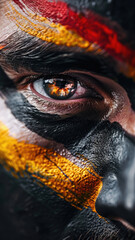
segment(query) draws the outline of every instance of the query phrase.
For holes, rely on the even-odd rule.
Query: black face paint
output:
[[[20,194],[19,187],[16,189],[16,181],[10,189],[10,178],[4,179],[5,174],[0,174],[0,183],[2,182],[3,189],[7,189],[11,194],[2,199],[2,204],[6,198],[10,200],[3,210],[1,206],[0,212],[3,213],[1,219],[1,225],[5,226],[3,218],[7,215],[6,223],[9,216],[12,220],[12,225],[15,219],[15,226],[9,231],[8,226],[5,230],[9,232],[7,238],[17,235],[13,239],[27,240],[28,239],[38,240],[42,239],[49,240],[76,240],[80,239],[87,240],[135,240],[135,234],[125,228],[119,221],[109,220],[112,217],[122,217],[134,226],[134,205],[131,212],[124,209],[122,199],[120,195],[120,205],[117,201],[121,192],[125,187],[126,178],[122,182],[122,171],[126,168],[126,177],[130,175],[130,170],[134,161],[134,141],[121,127],[118,123],[111,123],[107,121],[102,122],[98,121],[91,121],[85,116],[77,116],[62,120],[57,114],[45,114],[40,112],[27,101],[23,95],[16,91],[15,86],[5,83],[6,76],[2,71],[1,85],[3,92],[7,98],[6,101],[7,106],[11,111],[15,118],[24,123],[27,128],[45,138],[53,140],[63,143],[73,156],[78,156],[82,159],[84,158],[87,163],[93,165],[95,171],[103,177],[103,188],[96,203],[97,211],[108,219],[106,220],[100,218],[97,214],[92,212],[90,208],[84,209],[80,212],[61,199],[52,191],[46,187],[40,186],[32,176],[28,174],[19,180],[28,193],[24,197],[24,193]],[[112,74],[113,62],[110,69],[106,63],[107,68],[104,68],[104,62],[101,57],[95,57],[82,53],[73,53],[61,48],[59,51],[47,51],[48,55],[44,52],[35,44],[34,51],[30,51],[31,44],[29,38],[22,43],[24,47],[19,51],[20,45],[16,53],[16,46],[6,50],[3,59],[17,71],[22,67],[28,70],[32,70],[38,73],[46,73],[46,70],[50,74],[67,70],[72,69],[93,71],[104,76],[117,79],[118,83],[126,89],[132,104],[132,108],[135,109],[134,102],[134,83],[121,75],[119,79],[118,74]],[[65,0],[68,4],[76,9],[82,9],[89,8],[98,13],[113,20],[117,20],[125,30],[129,30],[129,35],[127,41],[127,35],[121,37],[121,42],[134,47],[134,43],[133,38],[135,25],[133,21],[134,8],[134,4],[133,0],[126,1],[88,0],[76,1]],[[22,212],[26,207],[18,205],[18,202],[24,202],[28,195],[32,195],[31,200],[33,209],[28,209],[23,216]],[[19,220],[21,211],[22,220],[25,224],[24,228],[20,229]],[[16,205],[15,201],[17,194],[21,196]],[[114,210],[110,204],[110,200],[114,200]],[[112,23],[113,27],[118,31],[119,27]],[[15,214],[11,216],[12,209],[16,210]],[[111,189],[112,191],[109,199],[108,194]],[[120,179],[120,189],[117,184]],[[13,199],[14,207],[11,203],[13,195]],[[111,178],[115,174],[115,179]],[[16,233],[17,228],[20,233]],[[24,46],[27,45],[27,50]],[[5,54],[8,53],[8,58]],[[13,188],[15,189],[13,194]],[[18,213],[19,217],[16,217]]]
[[[45,186],[44,187],[38,184],[34,178],[28,174],[25,173],[24,178],[16,179],[7,174],[5,174],[5,170],[0,165],[0,185],[1,189],[0,198],[1,205],[0,206],[0,221],[1,225],[0,230],[2,240],[6,240],[13,236],[15,240],[19,239],[22,240],[28,240],[31,238],[35,240],[44,239],[49,240],[53,239],[56,240],[61,238],[61,234],[63,230],[71,220],[73,216],[77,214],[80,211],[72,207],[69,203],[58,197],[56,193],[50,189]],[[57,216],[61,216],[60,218]]]
[[[135,197],[134,192],[135,186],[134,182],[135,172],[135,137],[129,138],[131,137],[125,136],[125,150],[121,156],[119,160],[117,157],[117,166],[116,170],[115,170],[110,167],[105,175],[103,182],[103,187],[98,197],[96,204],[96,206],[98,213],[105,217],[114,219],[118,220],[122,219],[132,226],[134,226],[135,224],[135,220],[133,212],[135,211]],[[120,151],[118,148],[118,152],[120,156]]]
[[[99,175],[103,175],[104,171],[105,171],[104,166],[106,166],[108,171],[108,166],[117,168],[117,164],[119,164],[117,153],[121,151],[121,153],[126,154],[126,145],[124,136],[125,132],[122,128],[118,123],[112,123],[112,124],[107,121],[100,122],[94,122],[87,119],[78,117],[77,116],[62,120],[60,118],[58,115],[46,114],[39,112],[36,108],[29,104],[23,95],[19,93],[10,91],[7,95],[6,105],[11,109],[13,115],[20,121],[24,123],[27,128],[36,133],[44,138],[51,139],[63,144],[75,157],[78,153],[81,157],[85,157],[90,162],[94,163],[97,168],[100,169]],[[122,154],[119,158],[124,158]]]
[[[0,181],[2,190],[2,194],[0,196],[1,203],[0,208],[1,213],[0,218],[1,226],[2,228],[0,230],[2,238],[7,240],[10,234],[11,238],[13,235],[15,240],[19,239],[24,240],[24,239],[29,240],[30,237],[35,240],[43,239],[48,240],[61,240],[65,239],[72,240],[70,239],[77,240],[81,235],[84,240],[90,239],[91,240],[96,239],[101,240],[105,239],[109,239],[111,234],[112,240],[125,240],[130,239],[135,240],[134,233],[125,229],[122,225],[109,220],[105,221],[101,218],[99,218],[97,214],[92,212],[90,208],[80,211],[76,209],[62,199],[57,196],[49,189],[40,187],[34,183],[34,179],[29,177],[24,179],[20,179],[20,182],[6,174],[4,170],[0,166]],[[8,214],[8,219],[12,219],[12,222],[7,220],[7,216]],[[20,188],[20,183],[21,181],[22,188]],[[38,194],[38,201],[36,198]],[[19,231],[16,230],[19,228]]]
[[[45,138],[54,140],[60,143],[62,143],[66,146],[70,145],[73,142],[77,141],[83,137],[94,125],[95,127],[95,123],[91,123],[89,120],[85,120],[78,117],[74,117],[63,120],[57,115],[47,114],[43,113],[38,110],[27,101],[23,95],[18,92],[9,90],[6,95],[7,97],[6,104],[11,110],[13,115],[20,121],[24,123],[27,127],[27,128],[41,136]]]
[[[81,157],[85,157],[89,163],[92,163],[95,168],[96,172],[105,179],[108,172],[112,172],[116,174],[121,170],[121,166],[125,164],[127,156],[130,156],[130,149],[127,148],[127,143],[130,141],[128,136],[125,135],[125,133],[117,122],[112,124],[108,122],[104,122],[102,123],[96,124],[90,128],[88,128],[84,135],[79,138],[77,134],[78,142],[76,139],[69,145],[64,142],[64,143],[73,155],[80,154]],[[118,228],[113,221],[110,226],[105,223],[103,219],[100,220],[97,215],[88,210],[84,210],[84,211],[72,217],[72,224],[69,225],[65,231],[65,237],[70,229],[70,237],[74,237],[76,240],[78,236],[79,238],[78,231],[74,227],[79,219],[82,219],[82,222],[79,221],[80,228],[82,227],[81,233],[85,235],[87,233],[89,237],[93,236],[94,237],[96,233],[94,227],[95,223],[94,221],[90,228],[89,227],[90,234],[86,232],[88,232],[88,227],[93,217],[95,222],[97,218],[98,218],[97,222],[96,227],[98,227],[98,231],[106,226],[108,233],[103,231],[102,237],[107,236],[111,230],[112,231],[112,235],[114,239],[126,240],[126,238],[132,236],[134,240],[134,236],[131,232],[125,231],[121,228],[120,232],[116,234]],[[31,185],[29,181],[27,182],[24,178],[24,184],[26,189],[33,194],[35,188],[36,194],[38,197],[37,191],[37,187],[31,188],[31,191],[29,188]],[[43,192],[40,190],[40,194],[42,201],[44,201],[44,197],[47,190],[46,191],[46,187]],[[89,221],[88,221],[87,225],[83,219],[87,211]],[[45,123],[44,129],[48,128]],[[23,121],[23,116],[19,120]],[[28,119],[27,115],[24,119]],[[13,100],[13,97],[9,98]],[[34,179],[31,179],[33,183]],[[20,99],[17,101],[20,102]],[[107,187],[110,188],[110,185]],[[122,233],[123,237],[121,238]],[[15,100],[12,102],[16,102]],[[73,230],[71,230],[73,226]],[[7,95],[10,96],[10,94]],[[85,127],[86,130],[86,124]],[[123,230],[124,234],[123,236]]]

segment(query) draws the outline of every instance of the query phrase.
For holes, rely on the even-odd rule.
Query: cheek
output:
[[[1,98],[0,103],[1,110],[0,123],[0,163],[17,178],[20,176],[23,177],[25,176],[27,172],[43,186],[45,185],[53,190],[57,193],[59,197],[63,198],[74,206],[79,209],[86,208],[90,206],[94,212],[95,210],[95,203],[99,193],[102,187],[102,180],[98,174],[94,171],[92,167],[86,165],[78,158],[73,157],[63,146],[55,142],[44,139],[27,129],[24,125],[14,118],[9,109],[5,105],[3,100]]]
[[[9,136],[8,131],[5,126],[1,122],[0,137],[0,149],[1,163],[8,169],[13,171],[14,176],[25,175],[26,170],[35,178],[39,180],[42,184],[48,186],[53,190],[58,193],[58,195],[68,201],[73,205],[78,208],[86,207],[90,206],[94,212],[95,210],[95,202],[98,195],[100,191],[102,186],[102,182],[100,177],[96,174],[92,168],[88,167],[82,168],[73,163],[69,160],[50,149],[44,148],[39,147],[35,145],[24,143],[26,142],[19,142],[14,138]]]

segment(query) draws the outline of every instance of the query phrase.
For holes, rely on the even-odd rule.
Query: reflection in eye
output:
[[[42,84],[43,89],[44,93],[48,95],[48,97],[50,97],[57,100],[64,100],[68,99],[74,95],[77,89],[77,82],[72,80],[65,80],[59,79],[53,78],[55,79],[46,79],[41,80],[43,82],[38,81],[38,84],[36,81],[34,85],[33,85],[36,91],[38,92],[39,90],[39,85]]]
[[[63,119],[79,115],[80,116],[91,119],[93,121],[95,121],[106,117],[110,110],[110,106],[112,103],[110,97],[102,85],[102,79],[100,82],[99,77],[97,78],[91,76],[88,72],[68,71],[67,73],[54,75],[50,74],[51,75],[32,75],[22,78],[20,82],[21,83],[18,88],[32,106],[34,106],[41,112],[51,114],[59,115]]]
[[[48,79],[50,80],[45,80],[43,81],[43,85],[44,89],[48,96],[52,97],[52,98],[61,100],[63,99],[67,99],[74,95],[74,94],[76,91],[77,85],[75,81],[70,80],[66,80],[62,81],[61,79]]]
[[[81,86],[82,84],[78,81],[70,79],[54,78],[46,79],[43,77],[40,78],[30,85],[31,86],[31,90],[35,92],[33,93],[39,94],[40,97],[48,98],[58,100],[77,99],[81,98],[96,97],[100,97],[94,90],[94,89],[88,88]]]

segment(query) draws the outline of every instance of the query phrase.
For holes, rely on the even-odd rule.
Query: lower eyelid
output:
[[[76,114],[76,113],[81,111],[81,110],[84,106],[86,102],[86,99],[82,99],[82,101],[81,101],[77,99],[73,101],[74,100],[71,100],[67,102],[67,100],[65,101],[58,101],[55,104],[53,100],[48,101],[48,99],[39,96],[39,97],[34,93],[34,89],[32,92],[30,86],[28,86],[27,89],[21,91],[21,92],[30,104],[38,109],[40,112],[52,114],[57,114],[61,116],[68,114],[72,115]]]
[[[27,89],[21,91],[21,92],[30,104],[40,111],[40,112],[55,115],[59,115],[62,119],[71,117],[82,114],[82,117],[87,116],[92,120],[99,120],[99,116],[103,115],[104,113],[109,111],[108,107],[108,103],[107,106],[104,102],[104,101],[99,100],[88,99],[90,100],[86,99],[86,98],[62,101],[57,101],[57,103],[52,100],[53,101],[49,101],[45,98],[39,96],[39,97],[33,92],[35,91],[31,91],[31,85],[27,86]]]
[[[25,87],[23,90],[24,95],[31,105],[35,106],[39,111],[45,113],[58,115],[62,118],[72,117],[79,114],[93,120],[97,120],[108,119],[115,114],[117,109],[120,104],[118,100],[119,92],[120,94],[119,88],[115,82],[111,79],[105,77],[87,73],[81,76],[82,72],[80,73],[77,72],[78,76],[77,80],[80,76],[80,83],[78,90],[76,91],[77,97],[76,99],[72,98],[72,97],[68,99],[64,100],[57,100],[44,96],[43,87],[38,85],[38,90],[40,87],[40,94],[35,90],[32,83],[27,86],[27,90]],[[88,94],[82,97],[80,93],[83,87],[83,94],[84,94],[84,88]],[[38,84],[41,79],[40,80],[35,83],[33,84]],[[93,78],[91,81],[91,76]],[[92,92],[94,93],[92,96]],[[73,80],[73,74],[72,77]]]
[[[77,102],[83,101],[84,103],[84,99],[83,97],[81,101],[81,99],[77,99],[71,98],[67,100],[55,100],[48,97],[49,96],[46,97],[37,92],[33,86],[33,82],[31,85],[30,83],[30,88],[33,93],[39,97],[41,97],[39,98],[45,101],[46,102],[50,102],[55,104],[53,105],[60,105],[58,106],[63,105],[65,105],[63,106],[74,103],[79,103]],[[41,93],[43,91],[41,88]],[[85,100],[86,102],[86,99]]]
[[[73,94],[77,94],[76,95],[65,100],[56,100],[46,95],[43,86],[43,79],[35,79],[35,81],[34,82],[29,84],[26,88],[22,89],[21,91],[31,105],[32,105],[40,111],[40,112],[45,113],[57,115],[61,116],[61,118],[65,118],[74,116],[80,114],[87,116],[88,116],[94,120],[104,118],[108,114],[110,107],[110,98],[105,91],[93,82],[88,81],[88,85],[86,81],[84,86],[78,82],[77,91]],[[38,89],[38,92],[35,90]]]

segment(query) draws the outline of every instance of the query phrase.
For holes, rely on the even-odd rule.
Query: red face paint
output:
[[[118,36],[117,32],[116,32],[103,23],[104,19],[100,16],[90,11],[85,14],[81,15],[78,13],[72,10],[66,3],[59,1],[50,1],[50,2],[46,0],[23,0],[23,3],[28,7],[35,12],[39,12],[40,15],[46,18],[50,19],[55,23],[59,23],[64,26],[66,26],[69,30],[73,30],[77,32],[77,34],[84,38],[86,40],[97,44],[103,49],[107,52],[113,57],[121,61],[123,61],[133,66],[135,66],[135,51],[134,51],[123,44],[118,40]],[[23,9],[23,6],[21,2],[20,4],[20,0],[12,0],[17,4],[18,4],[21,9]]]
[[[6,45],[1,45],[0,48],[1,51],[5,46]]]

